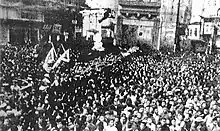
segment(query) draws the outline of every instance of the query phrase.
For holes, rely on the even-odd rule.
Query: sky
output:
[[[115,0],[86,0],[86,3],[92,8],[114,8],[115,6]]]

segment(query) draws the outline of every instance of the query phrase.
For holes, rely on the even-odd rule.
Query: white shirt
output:
[[[109,127],[111,126],[107,126],[104,130],[105,131],[118,131],[116,127],[115,126]]]

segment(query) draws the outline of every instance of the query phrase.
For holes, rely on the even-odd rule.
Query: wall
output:
[[[158,25],[159,27],[159,20],[157,19],[156,18],[151,20],[147,19],[143,20],[144,19],[140,20],[124,18],[123,17],[122,35],[122,43],[126,45],[130,45],[131,46],[139,44],[146,44],[151,46],[154,48],[158,47],[157,46],[158,34],[159,30]]]
[[[0,43],[6,43],[12,40],[12,38],[15,39],[26,39],[20,36],[29,36],[29,40],[31,38],[35,39],[39,36],[33,36],[33,34],[39,35],[40,34],[35,32],[39,32],[39,23],[45,22],[44,21],[44,16],[42,12],[41,11],[30,6],[22,5],[22,3],[15,3],[19,1],[18,0],[10,1],[4,0],[0,0]],[[16,38],[16,33],[19,33],[17,32],[22,32],[23,35],[19,36],[19,38]]]
[[[99,20],[103,17],[104,11],[105,10],[85,10],[81,12],[83,16],[83,31],[82,35],[88,39],[90,36],[94,36],[94,33],[92,32],[96,31],[100,33],[101,33],[101,24],[97,21]]]
[[[168,44],[173,45],[174,43],[176,27],[177,12],[178,2],[179,0],[162,0],[161,13],[161,17],[162,25],[161,29],[162,31],[161,36],[161,40],[162,44]],[[189,24],[191,15],[191,7],[192,1],[190,0],[180,0],[180,6],[179,22],[182,24]]]
[[[219,48],[220,48],[220,36],[217,36],[216,39],[216,47]]]
[[[199,0],[193,0],[192,3],[192,17],[190,23],[197,22],[199,22],[201,18],[200,15],[202,15],[203,12],[202,11],[204,7],[204,1],[206,0],[200,0],[200,2],[197,1]]]
[[[7,44],[5,43],[9,42],[9,27],[6,25],[4,23],[1,19],[0,22],[0,44]]]
[[[217,11],[220,7],[220,1],[218,0],[205,0],[204,3],[204,7],[203,5],[204,11],[203,12],[203,16],[208,17],[212,16],[216,16],[217,15]]]

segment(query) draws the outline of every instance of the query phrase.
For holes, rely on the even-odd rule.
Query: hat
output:
[[[6,109],[9,110],[12,108],[9,106],[7,106]]]
[[[50,77],[49,74],[44,74],[44,77],[48,77],[49,78]]]
[[[40,90],[42,91],[47,89],[49,87],[45,86],[40,86],[39,89]]]
[[[2,110],[0,110],[0,117],[7,116],[6,112]]]
[[[128,111],[133,109],[131,108],[133,107],[127,107],[126,110],[128,110]]]
[[[198,117],[194,120],[197,122],[203,122],[205,120],[201,117]]]
[[[33,80],[31,76],[29,76],[28,75],[27,80]]]
[[[146,124],[147,123],[147,119],[143,119],[141,122],[141,123],[145,123]]]
[[[2,86],[5,86],[3,87],[8,86],[9,86],[9,83],[3,83]]]
[[[111,111],[106,111],[105,113],[106,115],[111,113],[109,112]]]
[[[7,106],[7,105],[8,104],[4,103],[0,105],[0,108],[3,108]]]

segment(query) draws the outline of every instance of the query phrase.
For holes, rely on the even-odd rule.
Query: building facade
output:
[[[188,25],[188,31],[187,36],[188,34],[188,39],[199,40],[200,38],[200,31],[201,33],[200,29],[201,30],[200,26],[200,22],[195,22]]]
[[[159,29],[159,23],[160,23],[159,19],[160,9],[161,5],[160,0],[110,0],[112,1],[106,0],[101,1],[97,0],[87,0],[86,3],[92,8],[89,10],[81,11],[84,17],[83,24],[83,36],[86,36],[88,38],[97,34],[103,38],[110,37],[114,38],[114,43],[120,45],[132,46],[139,44],[147,44],[152,46],[156,48],[158,39]],[[98,21],[105,16],[106,10],[110,10],[110,17],[106,19],[101,22]],[[94,33],[95,30],[96,30],[100,33]]]
[[[195,29],[195,26],[198,30],[199,28],[199,36],[197,36],[197,39],[201,39],[209,43],[210,52],[211,54],[212,49],[215,48],[220,48],[220,8],[220,1],[218,0],[201,0],[198,4],[198,1],[197,0],[193,0],[193,4],[192,8],[193,12],[192,16],[191,23],[192,26],[189,26],[189,31]],[[197,25],[192,25],[195,23],[197,23]]]
[[[37,9],[33,8],[30,7],[30,5],[24,6],[24,4],[29,4],[28,2],[19,0],[0,0],[0,29],[0,41],[1,43],[14,42],[12,43],[19,42],[24,42],[30,40],[37,41],[39,38],[39,32],[38,27],[40,23],[44,22],[44,18],[42,12]]]
[[[71,9],[76,7],[78,1],[80,4],[79,0],[24,0],[0,0],[0,43],[3,44],[9,42],[13,44],[22,44],[28,42],[28,41],[32,43],[38,43],[42,38],[43,27],[45,27],[45,24],[60,24],[61,19],[62,18],[64,18],[59,16],[66,16],[67,9]],[[57,20],[57,18],[61,18],[59,20]]]
[[[121,28],[122,29],[119,29],[120,34],[119,36],[122,44],[132,45],[141,44],[147,44],[155,48],[157,47],[157,43],[159,35],[159,26],[160,21],[159,16],[160,14],[161,0],[119,0],[119,6],[118,10],[119,14],[118,15],[120,19],[118,23]]]
[[[176,28],[177,15],[178,5],[179,0],[162,0],[161,13],[161,22],[162,20],[161,27],[161,41],[163,41],[163,44],[170,44],[172,45],[174,43]],[[190,23],[192,8],[192,0],[180,0],[179,17],[179,24],[183,27],[181,28],[180,28],[182,33],[180,34],[184,34],[184,28]]]
[[[207,17],[211,17],[215,16],[220,15],[218,12],[220,8],[220,1],[218,0],[204,0],[203,8],[202,12],[202,16]]]

